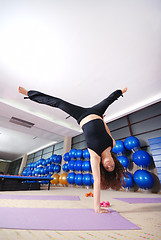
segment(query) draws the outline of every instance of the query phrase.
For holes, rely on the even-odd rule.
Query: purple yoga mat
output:
[[[131,203],[161,203],[161,198],[113,198],[124,202]]]
[[[140,229],[140,228],[123,217],[115,211],[111,210],[110,209],[111,213],[96,214],[93,209],[71,209],[65,208],[67,209],[51,208],[20,208],[0,207],[0,228],[14,229],[47,230],[71,231],[92,230],[125,230]]]
[[[60,196],[56,195],[45,195],[47,196],[41,195],[14,195],[0,194],[0,199],[10,199],[25,200],[76,200],[76,201],[80,200],[79,196],[68,196],[58,195]]]

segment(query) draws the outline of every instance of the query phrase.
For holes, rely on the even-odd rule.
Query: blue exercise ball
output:
[[[44,175],[50,174],[49,173],[49,169],[50,168],[46,167],[44,169]]]
[[[71,159],[75,159],[76,158],[76,154],[77,150],[76,149],[72,149],[69,151],[69,155]]]
[[[76,161],[74,160],[70,160],[70,163],[69,161],[68,166],[69,170],[74,171],[75,170],[74,167]]]
[[[68,164],[66,163],[62,166],[62,170],[65,172],[68,172],[69,171]]]
[[[83,184],[86,186],[91,186],[92,184],[91,178],[91,174],[84,174],[83,177]]]
[[[71,156],[70,158],[69,153],[65,153],[63,157],[64,161],[69,162],[71,160]]]
[[[55,172],[54,171],[55,164],[51,164],[48,169],[49,170],[49,174],[50,172],[51,174]]]
[[[75,179],[76,186],[77,185],[81,186],[83,183],[83,174],[80,173],[76,174]]]
[[[123,166],[123,167],[128,168],[129,166],[129,159],[125,156],[118,156],[117,158]]]
[[[83,155],[84,159],[90,159],[90,154],[88,150],[89,149],[85,149],[83,152]]]
[[[140,147],[140,143],[138,139],[139,138],[137,138],[133,136],[129,136],[131,137],[127,137],[124,142],[124,144],[125,148],[129,150],[133,150],[134,149],[135,150],[139,148]]]
[[[94,183],[94,179],[92,174],[91,176],[91,181],[93,185]]]
[[[43,167],[47,166],[47,163],[45,159],[43,162],[42,160],[42,166],[45,166]]]
[[[129,171],[127,174],[128,178],[124,176],[123,175],[124,183],[122,183],[122,186],[125,188],[132,188],[134,185],[134,183],[132,175]]]
[[[62,156],[61,155],[57,155],[54,160],[54,163],[61,164],[62,158]]]
[[[68,174],[67,177],[67,182],[70,184],[74,184],[75,182],[75,175],[77,175],[73,172],[72,172]]]
[[[33,166],[34,169],[37,168],[37,162],[35,162],[34,161]]]
[[[115,146],[112,150],[115,154],[124,153],[125,151],[125,149],[123,141],[119,140],[116,140],[116,145]]]
[[[33,162],[32,164],[31,162],[30,169],[33,170],[34,166]]]
[[[38,166],[42,166],[42,162],[46,159],[41,158],[43,159],[41,159],[37,161],[38,165]]]
[[[82,165],[82,170],[85,171],[91,171],[91,165],[89,160],[85,160]]]
[[[52,164],[50,162],[50,158],[46,159],[47,166],[48,165]]]
[[[82,160],[79,160],[75,161],[74,167],[75,171],[80,172],[78,171],[82,171]]]
[[[53,163],[54,163],[54,158],[58,155],[54,154],[50,157],[50,162]]]
[[[135,172],[133,177],[136,184],[141,188],[145,189],[149,189],[153,187],[154,183],[154,179],[150,172],[149,172],[146,170],[139,170],[135,171]]]
[[[55,165],[54,168],[54,172],[59,173],[61,169],[60,165]]]
[[[25,169],[22,174],[23,176],[27,176],[27,171]]]
[[[37,167],[34,171],[35,171],[35,175],[37,176],[38,175],[38,171],[39,171]]]
[[[42,176],[46,174],[45,171],[44,173],[45,168],[40,168],[40,175]]]
[[[150,165],[152,161],[151,157],[148,152],[147,152],[143,150],[139,150],[135,152],[132,157],[135,164],[139,166],[146,167]]]
[[[36,169],[38,165],[37,162],[38,161],[34,162],[34,169]]]
[[[37,175],[41,175],[41,171],[42,167],[38,167],[40,168],[35,169],[35,174]]]
[[[83,151],[79,149],[79,150],[76,151],[76,157],[77,159],[81,159],[83,156]]]

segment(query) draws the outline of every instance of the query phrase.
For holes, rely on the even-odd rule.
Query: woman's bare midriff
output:
[[[91,114],[81,120],[80,125],[81,129],[83,126],[83,125],[90,121],[94,120],[95,119],[99,119],[103,120],[101,117],[95,114]]]

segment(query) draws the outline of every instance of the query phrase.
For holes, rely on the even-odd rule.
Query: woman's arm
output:
[[[100,206],[100,157],[97,157],[95,153],[91,150],[89,150],[90,154],[90,159],[92,170],[94,181],[94,207],[95,213],[105,213],[103,212],[109,213],[109,211],[104,209],[101,209]]]

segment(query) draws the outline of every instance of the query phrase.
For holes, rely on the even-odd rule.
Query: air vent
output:
[[[33,127],[35,124],[32,123],[18,118],[12,117],[9,121],[12,123],[23,126],[29,128]]]

